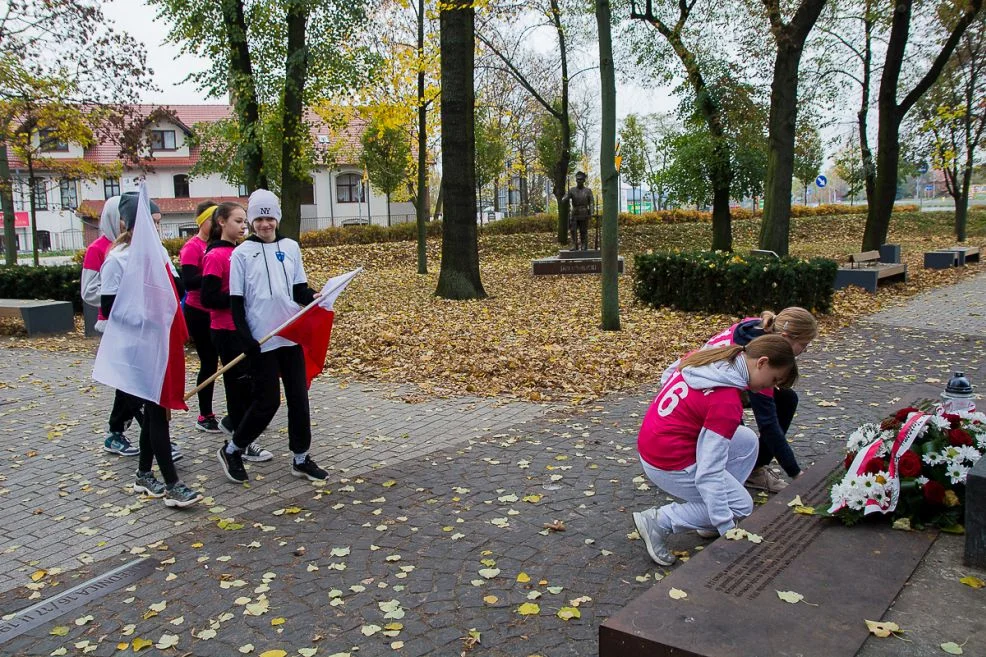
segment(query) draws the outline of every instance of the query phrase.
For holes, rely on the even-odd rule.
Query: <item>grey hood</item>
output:
[[[742,389],[746,389],[749,383],[749,373],[744,355],[741,351],[734,360],[723,360],[707,365],[696,367],[687,367],[682,370],[682,376],[688,386],[693,389],[705,389],[717,387],[730,387]]]
[[[115,196],[106,200],[102,210],[99,225],[99,229],[101,234],[111,241],[115,241],[120,234],[120,217],[119,208],[120,196]]]

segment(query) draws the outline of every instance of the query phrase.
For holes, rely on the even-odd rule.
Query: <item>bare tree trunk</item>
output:
[[[860,153],[863,170],[864,186],[867,202],[872,203],[875,195],[876,169],[868,139],[868,112],[870,100],[870,90],[872,71],[872,33],[875,22],[869,1],[865,6],[864,29],[865,38],[863,62],[863,75],[861,104],[857,116],[860,145]]]
[[[598,26],[601,93],[600,171],[602,179],[603,211],[602,223],[601,324],[603,330],[620,330],[618,283],[618,176],[615,166],[616,119],[615,115],[616,97],[615,71],[613,58],[611,32],[611,14],[609,0],[596,0],[596,17]]]
[[[474,64],[475,42],[474,22],[475,12],[471,0],[445,0],[440,13],[441,87],[441,128],[443,183],[447,208],[443,222],[442,257],[436,296],[449,299],[479,299],[487,297],[480,278],[478,250],[478,235],[476,223],[475,166]]]
[[[983,0],[970,0],[969,5],[955,24],[949,37],[945,42],[927,72],[898,104],[899,80],[908,38],[913,0],[898,0],[893,17],[878,97],[879,116],[877,166],[875,197],[869,205],[862,247],[864,251],[877,249],[886,241],[896,194],[899,159],[899,127],[905,115],[937,79],[965,31],[982,8]]]
[[[767,0],[766,5],[776,43],[776,52],[771,91],[771,101],[769,117],[767,173],[759,244],[762,249],[771,250],[780,255],[788,255],[789,249],[790,215],[797,107],[798,74],[805,41],[825,5],[825,0],[803,0],[789,24],[783,24],[778,0]],[[805,190],[805,202],[807,205],[807,184]]]
[[[5,261],[8,266],[13,266],[17,264],[17,242],[13,196],[13,183],[9,165],[7,143],[0,142],[0,202],[2,206],[4,225],[4,243]]]
[[[417,11],[417,52],[419,69],[417,76],[418,111],[418,159],[417,193],[418,201],[416,205],[417,274],[427,274],[427,233],[426,224],[428,216],[427,163],[426,159],[427,151],[427,109],[424,98],[425,87],[424,54],[424,31],[425,13],[424,0],[418,0]]]
[[[245,183],[248,193],[260,188],[269,188],[269,184],[263,165],[263,151],[260,130],[259,105],[257,99],[247,39],[247,28],[242,0],[222,0],[221,4],[230,56],[230,101],[234,107],[239,125],[241,142],[239,147],[240,155],[244,163]]]

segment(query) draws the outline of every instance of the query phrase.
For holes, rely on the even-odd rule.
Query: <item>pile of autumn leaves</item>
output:
[[[709,224],[629,227],[621,234],[621,248],[628,270],[620,279],[621,331],[600,331],[600,280],[598,276],[533,277],[530,259],[553,255],[558,250],[549,233],[483,237],[480,242],[481,277],[489,297],[483,301],[455,302],[435,298],[440,242],[429,242],[429,275],[416,275],[415,244],[402,243],[316,248],[303,252],[309,276],[316,283],[361,264],[366,268],[338,301],[327,372],[342,379],[416,384],[423,396],[475,395],[577,404],[616,391],[656,381],[666,365],[736,320],[732,317],[649,308],[636,301],[632,293],[633,254],[651,249],[687,248],[709,242]],[[896,236],[910,265],[911,277],[909,283],[881,290],[875,297],[855,288],[836,293],[833,312],[821,319],[823,334],[902,298],[979,271],[978,264],[964,270],[930,271],[922,269],[922,251],[951,243],[946,222],[927,235],[924,220],[906,234]],[[839,257],[857,250],[862,228],[861,216],[796,219],[792,239],[796,255]],[[759,222],[734,222],[736,250],[753,248]]]
[[[633,255],[652,249],[691,249],[711,243],[711,226],[707,223],[629,226],[621,230],[620,252],[627,265],[619,284],[621,331],[600,331],[600,280],[597,275],[532,277],[530,259],[554,255],[558,248],[551,233],[485,235],[480,238],[481,277],[488,299],[461,303],[435,297],[440,260],[440,240],[429,240],[428,275],[417,275],[415,243],[399,242],[308,248],[302,251],[310,281],[316,289],[328,278],[362,265],[365,269],[338,300],[326,373],[344,381],[408,383],[418,388],[407,399],[467,395],[578,404],[617,391],[656,381],[666,365],[737,319],[732,317],[649,308],[638,303],[632,293]],[[900,244],[911,271],[909,283],[882,288],[875,297],[855,288],[836,293],[831,314],[821,318],[823,334],[911,295],[981,271],[979,264],[940,272],[922,269],[922,251],[954,243],[947,213],[895,214],[891,241]],[[843,260],[848,253],[858,251],[863,227],[863,216],[804,217],[792,221],[791,243],[793,255],[830,257]],[[94,341],[83,342],[78,335],[28,340],[19,321],[0,325],[1,343],[55,350],[78,350],[81,344],[94,352]],[[760,222],[748,220],[733,222],[734,248],[740,252],[755,247]],[[970,235],[982,234],[986,213],[974,211],[970,219]],[[749,308],[750,315],[764,309]]]

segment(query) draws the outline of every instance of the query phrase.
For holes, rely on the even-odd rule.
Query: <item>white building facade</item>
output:
[[[147,160],[148,171],[124,166],[120,176],[89,180],[65,180],[52,170],[37,168],[34,173],[34,203],[39,249],[43,251],[73,251],[83,248],[98,236],[98,218],[105,200],[126,191],[134,191],[143,176],[150,194],[162,211],[161,227],[164,238],[195,233],[195,207],[204,200],[247,202],[245,185],[232,185],[217,175],[191,177],[188,173],[199,159],[199,149],[189,144],[195,124],[229,118],[232,108],[224,105],[182,105],[168,107],[177,117],[177,121],[161,121],[147,126],[151,138],[153,160]],[[341,137],[340,157],[353,163],[318,168],[313,172],[311,188],[302,193],[301,232],[332,227],[366,224],[388,225],[387,198],[366,181],[358,164],[360,138],[366,123],[356,119],[346,127]],[[10,158],[18,250],[33,251],[31,224],[31,187],[26,163]],[[79,144],[48,142],[39,157],[54,159],[81,160],[107,165],[118,162],[118,147],[107,142],[83,149]],[[414,221],[415,211],[411,202],[390,203],[390,220],[393,224]],[[316,124],[312,137],[322,144],[329,143],[329,135]],[[34,134],[35,145],[40,144],[40,135]],[[145,106],[148,113],[154,108]]]

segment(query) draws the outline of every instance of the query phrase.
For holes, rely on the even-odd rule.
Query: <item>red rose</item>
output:
[[[846,456],[844,462],[844,467],[847,471],[856,457],[856,452],[849,452]]]
[[[863,471],[868,474],[875,474],[887,470],[886,462],[880,458],[872,458],[867,463]]]
[[[880,427],[881,431],[890,431],[897,432],[902,426],[902,422],[895,417],[890,417],[882,420]]]
[[[922,472],[922,464],[920,456],[912,450],[908,450],[901,455],[898,464],[898,470],[901,477],[916,477]]]
[[[925,500],[932,504],[939,505],[944,504],[945,493],[945,489],[943,485],[935,481],[931,480],[926,483],[923,488],[923,493]]]
[[[906,422],[907,416],[911,413],[920,411],[918,408],[912,407],[907,407],[897,411],[893,416],[900,422]]]
[[[954,414],[949,414],[947,413],[942,416],[945,420],[949,421],[952,429],[957,429],[961,428],[961,419],[958,415]]]
[[[971,435],[962,429],[958,428],[952,428],[948,433],[949,443],[954,446],[973,446],[973,441]]]

